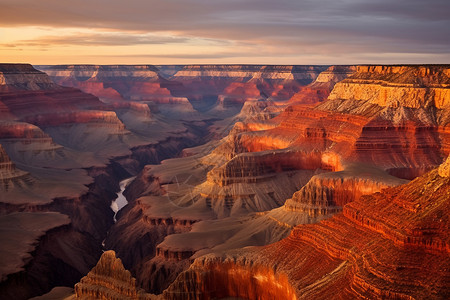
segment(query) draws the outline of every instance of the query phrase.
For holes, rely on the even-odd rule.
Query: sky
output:
[[[397,64],[420,63],[450,63],[450,0],[224,0],[0,0],[0,62],[7,62],[39,64]]]

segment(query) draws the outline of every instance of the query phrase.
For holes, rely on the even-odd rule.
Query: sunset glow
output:
[[[437,5],[422,6],[420,1],[397,1],[386,6],[387,0],[379,1],[375,4],[364,0],[336,1],[327,0],[317,1],[211,1],[201,0],[179,1],[132,1],[126,8],[121,1],[93,1],[77,0],[64,5],[57,1],[5,0],[0,2],[0,53],[3,62],[28,62],[34,64],[59,64],[63,63],[128,64],[247,63],[274,64],[391,63],[433,63],[449,61],[449,33],[450,23],[447,13],[450,7],[449,1],[431,1]]]

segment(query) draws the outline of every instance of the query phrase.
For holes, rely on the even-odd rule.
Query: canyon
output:
[[[450,65],[365,66],[273,66],[249,65],[125,66],[72,65],[42,66],[0,64],[0,170],[1,178],[0,215],[3,261],[0,295],[6,298],[27,299],[34,296],[67,298],[142,299],[207,299],[232,297],[250,299],[318,299],[385,298],[402,299],[445,298],[449,295],[448,252],[449,159],[444,162],[450,153]],[[129,203],[115,213],[111,208],[119,190]],[[119,183],[132,177],[124,190]]]

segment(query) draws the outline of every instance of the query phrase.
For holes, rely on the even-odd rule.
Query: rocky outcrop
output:
[[[381,167],[393,175],[408,179],[418,176],[429,170],[431,166],[437,166],[442,160],[442,156],[447,154],[450,137],[446,129],[450,123],[445,109],[430,108],[384,107],[373,104],[368,105],[355,100],[329,100],[311,109],[307,106],[301,105],[292,105],[272,121],[278,121],[280,125],[264,130],[254,131],[248,126],[240,126],[242,130],[228,143],[231,153],[251,152],[264,150],[268,148],[275,149],[296,147],[308,151],[319,151],[329,157],[333,157],[334,164],[344,161],[370,163]]]
[[[443,108],[450,104],[450,66],[446,65],[430,65],[426,66],[358,66],[356,72],[346,79],[338,83],[330,95],[329,100],[354,100],[366,102],[384,107],[408,107],[410,108],[435,107],[439,109]]]
[[[146,296],[144,291],[136,287],[136,280],[131,275],[129,271],[125,269],[120,259],[115,257],[115,251],[107,251],[102,254],[96,266],[84,277],[75,286],[76,299],[106,299],[110,300],[119,299],[150,299],[150,295]]]
[[[343,206],[354,201],[358,200],[361,196],[379,192],[386,188],[396,186],[402,184],[407,183],[407,180],[402,180],[396,177],[390,175],[378,169],[372,167],[357,165],[350,165],[345,167],[345,170],[337,172],[325,173],[313,176],[309,182],[304,187],[294,194],[292,198],[287,200],[284,206],[286,210],[308,213],[310,216],[325,215],[329,215],[341,211]]]
[[[1,93],[0,97],[0,101],[4,106],[8,108],[9,112],[19,119],[38,114],[66,112],[93,109],[91,108],[97,109],[106,108],[103,103],[93,96],[71,88],[61,88],[54,90],[39,90],[35,91],[21,90],[10,92]]]
[[[235,156],[231,160],[220,166],[212,169],[208,174],[207,180],[221,186],[229,185],[234,183],[247,182],[256,182],[268,180],[272,177],[274,173],[279,173],[287,171],[300,170],[314,170],[320,168],[321,164],[321,158],[320,154],[314,153],[309,154],[286,150],[287,151],[261,151],[257,153],[243,153]]]
[[[182,273],[172,285],[166,290],[164,296],[168,299],[202,299],[210,297],[240,297],[248,299],[259,299],[275,289],[271,286],[283,287],[282,291],[289,292],[285,299],[320,299],[339,298],[351,299],[364,298],[410,299],[441,299],[449,296],[449,287],[447,283],[449,259],[448,217],[444,212],[448,209],[449,199],[448,195],[450,186],[447,177],[441,177],[436,169],[420,177],[409,183],[361,198],[344,206],[344,211],[328,220],[312,225],[301,225],[296,227],[288,238],[269,246],[232,251],[227,254],[211,255],[197,259],[187,272]],[[264,287],[256,285],[261,279],[266,279]]]
[[[93,241],[88,239],[80,233],[71,229],[69,216],[54,212],[15,212],[0,216],[2,245],[1,246],[1,263],[2,279],[0,283],[0,295],[6,299],[27,299],[38,294],[45,293],[55,286],[70,286],[95,263],[96,259],[93,254],[95,248]]]
[[[88,110],[90,111],[67,112],[54,114],[50,113],[44,114],[38,114],[24,118],[24,121],[43,127],[52,126],[58,126],[66,124],[96,123],[101,123],[110,125],[115,125],[118,132],[125,131],[124,125],[117,117],[116,113],[112,111],[104,111]]]
[[[440,176],[443,177],[450,177],[450,156],[449,156],[446,161],[442,164],[440,166],[438,171]]]
[[[284,274],[280,275],[274,272],[270,267],[261,265],[256,266],[252,266],[244,261],[236,262],[231,259],[224,261],[209,258],[195,261],[187,272],[180,274],[176,280],[164,293],[164,299],[220,299],[224,298],[241,299],[282,299],[291,300],[298,299],[294,289],[290,284],[288,279]],[[199,285],[194,285],[190,282],[199,282]]]
[[[37,70],[28,64],[10,64],[0,63],[0,92],[5,92],[17,90],[49,90],[56,89],[60,88],[44,73]]]
[[[213,108],[217,98],[218,111],[223,113],[224,110],[236,107],[240,108],[246,100],[254,100],[270,98],[284,100],[288,99],[302,87],[314,81],[320,72],[326,69],[326,67],[320,66],[286,66],[242,65],[189,65],[183,67],[174,74],[171,79],[182,83],[186,89],[184,93],[187,94],[189,99],[193,105],[201,110]],[[212,101],[209,107],[204,102]],[[172,89],[173,94],[177,93],[177,89]],[[199,94],[201,90],[203,95]]]
[[[33,180],[29,175],[29,173],[16,169],[15,165],[10,159],[5,151],[0,144],[0,191],[7,191],[10,187],[12,185],[28,184],[32,184]]]

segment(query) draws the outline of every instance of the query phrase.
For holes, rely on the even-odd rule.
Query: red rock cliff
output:
[[[205,299],[209,297],[240,297],[248,299],[261,299],[270,291],[285,299],[357,299],[361,298],[406,299],[444,299],[450,295],[450,287],[448,282],[449,251],[449,227],[450,221],[447,213],[450,203],[450,186],[449,177],[442,177],[436,169],[407,184],[385,190],[381,193],[365,196],[345,206],[343,212],[328,220],[312,225],[301,225],[295,228],[288,238],[269,246],[236,251],[228,255],[210,256],[196,260],[189,270],[181,274],[164,294],[167,299]],[[263,285],[257,285],[258,281],[265,278],[267,282]],[[284,287],[281,292],[271,286]],[[289,296],[282,293],[293,291]]]

